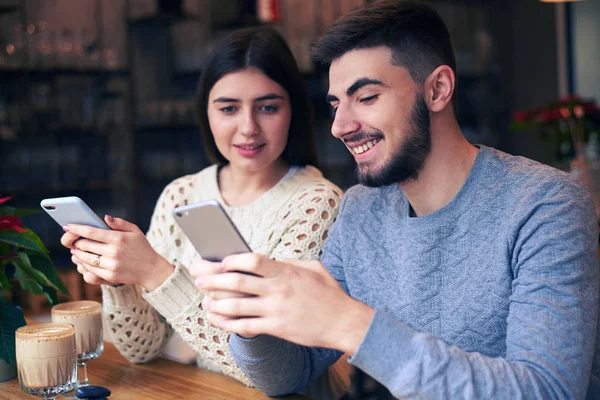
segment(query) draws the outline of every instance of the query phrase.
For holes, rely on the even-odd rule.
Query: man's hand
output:
[[[82,225],[69,225],[64,229],[67,233],[62,236],[61,243],[71,249],[72,261],[78,266],[78,270],[88,283],[98,284],[102,283],[115,284],[119,283],[139,285],[150,291],[155,289],[167,279],[173,271],[174,267],[153,249],[144,235],[137,226],[122,219],[106,216],[105,221],[112,230],[104,230]]]
[[[319,261],[305,261],[289,260],[278,262],[256,254],[242,254],[228,257],[221,263],[197,262],[192,265],[191,274],[197,277],[195,284],[209,296],[204,305],[209,321],[215,326],[248,338],[261,334],[269,334],[301,345],[334,348],[352,355],[358,348],[367,330],[374,311],[369,307],[349,297]],[[244,294],[243,298],[226,296],[227,291]],[[220,292],[219,298],[210,294]]]

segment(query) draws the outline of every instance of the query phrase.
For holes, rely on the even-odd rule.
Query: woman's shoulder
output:
[[[164,187],[161,197],[169,199],[173,201],[176,199],[188,198],[197,192],[197,187],[207,187],[208,182],[215,177],[217,165],[212,165],[196,173],[185,175],[175,179]]]
[[[313,191],[317,193],[328,193],[341,198],[343,192],[337,185],[325,178],[320,170],[312,166],[306,166],[299,169],[299,171],[295,174],[295,178],[299,184],[297,188],[298,193],[304,193],[308,191]]]
[[[306,166],[296,173],[296,177],[298,184],[294,193],[288,205],[301,211],[305,209],[311,210],[314,206],[318,209],[325,207],[337,211],[342,198],[343,192],[337,185],[322,176],[324,175],[316,168],[311,166]]]

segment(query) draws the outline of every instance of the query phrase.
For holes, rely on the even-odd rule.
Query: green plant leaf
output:
[[[47,280],[45,276],[34,268],[31,264],[29,257],[26,253],[19,253],[19,257],[15,258],[11,260],[12,264],[16,267],[15,278],[24,279],[31,279],[37,282],[41,285],[46,284]]]
[[[40,237],[31,230],[27,228],[26,227],[26,232],[22,234],[24,235],[36,242],[40,249],[45,253],[49,253],[49,252],[40,238]]]
[[[51,275],[54,281],[59,282],[59,287],[54,287],[54,283],[41,271],[33,267],[32,262],[28,254],[20,253],[18,258],[11,260],[16,268],[15,277],[19,282],[22,288],[30,291],[35,294],[45,294],[52,304],[58,304],[57,289],[66,294],[70,295],[68,291],[58,276],[50,260],[44,261],[42,257],[38,258],[34,257],[33,262],[41,261],[40,267]],[[44,254],[38,253],[33,256],[45,256]],[[42,263],[47,262],[46,265]]]
[[[38,213],[41,211],[37,209],[30,209],[18,208],[7,206],[3,207],[0,207],[0,216],[13,216],[22,217]]]
[[[15,339],[15,331],[20,327],[26,325],[26,323],[21,309],[7,301],[0,298],[0,358],[7,362],[11,367],[16,368]]]
[[[43,249],[39,246],[36,240],[25,233],[21,233],[16,231],[12,229],[4,229],[0,231],[0,242],[7,243],[15,246],[24,248],[33,251],[44,252],[45,248]]]
[[[55,305],[59,303],[58,295],[56,290],[52,287],[48,286],[42,286],[42,290],[43,290],[46,297],[49,301],[51,305]]]
[[[48,284],[63,293],[70,296],[67,288],[58,274],[56,269],[49,255],[42,253],[35,253],[27,253],[31,264],[36,270],[42,274],[45,279],[50,283]]]
[[[3,291],[10,292],[11,290],[11,285],[6,273],[5,269],[6,265],[5,263],[0,263],[0,287]]]
[[[41,284],[35,280],[29,277],[21,270],[17,270],[15,273],[15,277],[19,283],[21,288],[33,294],[38,295],[45,295],[46,297],[52,305],[58,304],[59,300],[56,290],[52,287],[45,285]]]
[[[21,287],[23,289],[33,294],[38,295],[43,295],[44,293],[42,286],[39,282],[34,279],[30,277],[24,272],[21,270],[16,270],[14,277],[17,281]]]

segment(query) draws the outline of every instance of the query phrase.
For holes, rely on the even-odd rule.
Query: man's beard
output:
[[[412,180],[416,180],[425,163],[426,159],[431,151],[431,143],[430,120],[429,112],[423,96],[418,94],[411,111],[411,116],[408,131],[410,135],[406,137],[401,145],[392,155],[390,160],[377,171],[372,171],[372,168],[367,165],[362,166],[357,165],[356,171],[359,183],[366,186],[373,187],[378,187],[393,184],[401,184]],[[378,131],[369,134],[369,136],[384,136],[382,132]]]

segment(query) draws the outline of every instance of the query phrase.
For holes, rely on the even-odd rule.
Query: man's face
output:
[[[350,51],[332,63],[330,69],[330,87],[328,100],[337,112],[332,127],[332,134],[343,141],[356,159],[359,183],[369,186],[381,186],[396,183],[400,184],[417,178],[431,150],[430,122],[429,111],[418,84],[414,82],[406,68],[392,65],[390,48],[377,47]]]

